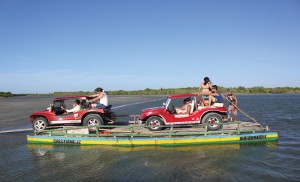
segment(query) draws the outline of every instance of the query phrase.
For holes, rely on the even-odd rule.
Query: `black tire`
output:
[[[147,125],[149,130],[152,131],[158,131],[163,129],[165,127],[161,127],[164,125],[163,119],[162,121],[162,118],[155,116],[153,116],[149,118],[146,121],[146,125]]]
[[[34,120],[32,124],[33,130],[40,131],[45,130],[48,126],[48,122],[46,118],[42,117],[39,117],[35,119]]]
[[[95,114],[91,114],[87,116],[84,118],[82,125],[83,123],[83,126],[96,126],[103,125],[103,120],[99,115]]]
[[[222,125],[223,121],[221,116],[219,114],[215,113],[208,113],[208,114],[204,116],[202,120],[202,124],[210,123],[213,125],[208,125],[208,130],[211,131],[216,131],[222,129],[223,126]]]

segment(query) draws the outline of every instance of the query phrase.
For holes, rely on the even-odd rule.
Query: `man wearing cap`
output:
[[[104,108],[108,106],[108,99],[107,95],[101,87],[99,87],[95,89],[95,92],[97,92],[97,94],[90,95],[87,97],[94,97],[93,99],[89,100],[86,101],[92,103],[93,103],[92,106],[94,108]]]

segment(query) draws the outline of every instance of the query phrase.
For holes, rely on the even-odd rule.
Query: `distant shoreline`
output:
[[[105,92],[109,95],[116,95],[114,96],[121,95],[133,96],[138,95],[142,96],[153,95],[169,95],[189,93],[195,93],[199,92],[199,88],[197,87],[188,87],[186,88],[167,88],[153,89],[147,88],[143,90],[137,90],[129,91],[123,90],[107,91]],[[243,87],[239,86],[241,87],[231,87],[229,88],[234,94],[239,95],[247,95],[270,94],[300,94],[300,87],[283,87],[267,88],[260,86],[253,87],[249,88]],[[0,92],[0,97],[23,96],[54,96],[52,97],[72,96],[87,95],[94,94],[94,92],[84,91],[65,91],[63,92],[56,92],[44,94],[31,93],[29,94],[14,94],[10,92]],[[219,85],[218,90],[223,94],[227,93],[227,88],[220,86]]]
[[[241,96],[247,96],[264,95],[300,95],[300,93],[282,93],[278,94],[264,93],[258,93],[244,94],[240,94],[238,93],[234,95]],[[0,97],[0,99],[10,98],[21,97],[62,97],[64,96],[56,95],[58,96],[52,95],[43,95],[45,94],[37,95],[39,94],[32,95],[28,94],[30,95],[15,95],[8,97]],[[160,97],[158,96],[164,97],[168,97],[170,95],[175,95],[173,94],[168,94],[162,95],[156,94],[158,95],[111,95],[109,96],[118,97],[126,97],[124,96],[131,97],[143,97],[147,96],[152,97],[150,96],[155,96]],[[68,96],[79,96],[77,95],[65,95]],[[226,93],[221,93],[224,95],[226,95]]]

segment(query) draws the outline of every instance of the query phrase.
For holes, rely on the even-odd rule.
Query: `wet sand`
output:
[[[32,112],[39,111],[46,109],[52,102],[53,97],[29,96],[17,96],[19,97],[4,98],[0,98],[0,130],[19,129],[31,127],[31,124],[29,120],[29,117]],[[109,96],[109,102],[113,107],[122,106],[122,105],[135,103],[158,99],[162,98],[166,98],[166,96]],[[117,114],[139,114],[140,110],[131,111],[119,109]]]

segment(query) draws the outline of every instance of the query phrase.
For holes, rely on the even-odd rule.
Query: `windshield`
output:
[[[168,110],[172,110],[172,107],[182,107],[184,104],[184,99],[187,99],[184,97],[180,98],[175,98],[171,99],[169,98],[167,99],[165,108]],[[196,101],[196,97],[187,97],[191,99],[192,103],[196,103],[197,99]]]

